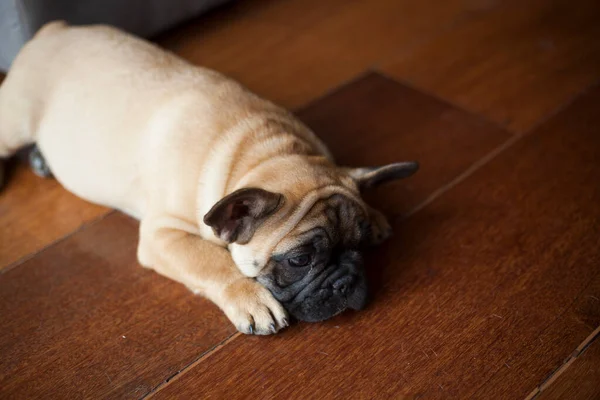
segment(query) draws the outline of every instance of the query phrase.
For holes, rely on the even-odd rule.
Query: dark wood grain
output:
[[[538,339],[526,344],[519,355],[512,357],[506,362],[506,368],[500,368],[496,374],[477,392],[475,397],[481,399],[494,399],[509,398],[514,392],[525,393],[534,389],[532,382],[541,386],[551,377],[588,337],[591,330],[595,329],[600,323],[600,274],[596,276],[568,307],[567,310],[550,322],[548,328],[540,335]],[[513,373],[518,370],[518,374]]]
[[[406,0],[285,0],[247,0],[239,1],[189,24],[185,29],[178,29],[158,38],[159,43],[194,63],[216,69],[236,78],[256,92],[289,108],[297,108],[375,65],[381,65],[397,58],[430,37],[442,34],[459,22],[494,11],[499,6],[494,2],[483,2],[479,0],[414,1]]]
[[[576,400],[596,400],[600,398],[600,342],[596,339],[588,348],[573,361],[563,373],[544,390],[539,395],[535,400],[559,400],[563,399]]]
[[[115,212],[109,216],[43,252],[27,262],[0,275],[0,324],[2,328],[0,339],[0,398],[139,398],[234,332],[233,328],[219,310],[207,301],[193,295],[184,287],[139,266],[135,261],[138,222]]]
[[[420,171],[411,178],[399,183],[388,185],[367,195],[370,201],[377,201],[379,207],[390,217],[398,216],[412,209],[428,195],[458,176],[474,163],[511,137],[504,131],[474,116],[375,73],[369,73],[298,112],[299,117],[309,125],[326,143],[333,153],[338,164],[358,167],[379,165],[408,160],[418,160],[421,165]]]
[[[600,89],[595,89],[428,206],[401,223],[395,223],[397,235],[370,258],[370,274],[380,277],[373,282],[374,302],[362,313],[348,313],[322,324],[298,324],[275,338],[239,337],[159,392],[157,398],[245,398],[249,397],[388,398],[404,393],[426,398],[470,398],[503,368],[509,381],[521,375],[521,371],[506,366],[531,356],[527,349],[545,346],[538,339],[550,330],[563,328],[569,337],[568,346],[579,333],[569,333],[571,318],[560,319],[598,274],[600,239],[600,187],[597,180],[600,175],[600,140],[596,128],[600,123]],[[518,385],[504,398],[523,398],[546,377],[534,372],[525,386]],[[588,333],[599,324],[597,304],[586,316]],[[382,149],[391,144],[378,141]]]
[[[591,0],[524,1],[288,0],[240,0],[158,38],[159,43],[193,62],[223,71],[265,96],[294,109],[352,79],[354,83],[298,112],[332,147],[339,161],[351,165],[372,165],[404,159],[420,159],[423,168],[414,178],[373,192],[368,199],[392,216],[397,236],[369,257],[369,276],[375,299],[365,312],[345,314],[322,325],[299,324],[273,338],[237,337],[222,347],[217,346],[234,331],[216,307],[136,264],[137,223],[126,217],[92,205],[70,195],[54,181],[39,179],[19,165],[0,201],[0,398],[140,398],[161,384],[158,398],[287,397],[310,398],[398,398],[401,392],[423,398],[520,398],[543,386],[542,398],[598,398],[598,342],[594,344],[548,387],[543,384],[600,322],[598,263],[600,147],[598,136],[600,95],[596,89],[475,174],[405,221],[401,218],[431,194],[452,187],[452,180],[509,138],[508,134],[465,112],[374,74],[355,80],[366,68],[380,67],[393,76],[519,132],[527,132],[600,77],[599,3]],[[181,378],[161,388],[165,380],[188,366]],[[209,357],[190,364],[216,346]]]
[[[6,185],[0,192],[0,270],[26,256],[31,254],[78,229],[87,223],[106,214],[109,210],[103,207],[93,205],[69,193],[55,179],[43,179],[34,175],[24,163],[14,163],[14,168],[7,170]]]
[[[492,12],[470,20],[416,48],[410,54],[400,55],[397,62],[387,65],[384,69],[395,76],[452,101],[470,110],[484,115],[517,131],[526,131],[552,113],[591,84],[600,79],[600,2],[595,0],[559,1],[528,0],[509,2]]]

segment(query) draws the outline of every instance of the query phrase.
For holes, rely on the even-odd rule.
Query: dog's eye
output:
[[[292,257],[287,260],[289,265],[293,267],[302,267],[306,266],[310,264],[312,260],[312,255],[308,253],[305,253],[300,255]]]

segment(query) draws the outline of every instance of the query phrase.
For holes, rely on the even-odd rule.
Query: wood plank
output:
[[[514,392],[525,393],[532,390],[531,382],[535,382],[541,385],[558,370],[581,343],[585,341],[590,333],[600,322],[600,275],[597,275],[564,313],[556,318],[537,340],[528,343],[518,356],[508,359],[504,368],[500,368],[496,374],[476,393],[475,398],[486,399],[494,399],[509,398]],[[517,375],[512,371],[518,371]]]
[[[116,212],[40,253],[17,268],[0,275],[0,321],[5,333],[0,339],[0,397],[43,397],[49,394],[59,397],[140,397],[219,343],[234,331],[215,306],[193,296],[185,289],[137,266],[135,261],[136,223]],[[386,187],[378,194],[395,193],[406,198],[392,209],[399,215],[424,199],[432,192],[507,139],[507,133],[466,113],[375,74],[370,74],[300,112],[300,116],[324,133],[325,139],[336,146],[336,152],[342,160],[372,163],[392,161],[396,156],[417,157],[426,167],[412,181]],[[447,168],[429,168],[440,156],[446,160]],[[364,148],[370,146],[389,149],[386,154]],[[343,122],[349,111],[355,123]],[[359,148],[349,144],[349,139],[363,145]],[[369,144],[367,137],[378,141]],[[391,123],[402,124],[402,130]],[[362,113],[354,112],[360,106]],[[359,153],[361,158],[350,157]]]
[[[526,348],[549,329],[598,275],[599,254],[600,188],[596,183],[600,172],[600,139],[595,128],[600,124],[600,89],[596,88],[529,136],[523,139],[425,208],[405,221],[397,220],[395,238],[372,255],[369,266],[375,301],[362,313],[347,313],[323,324],[298,324],[275,338],[238,337],[157,393],[157,398],[202,398],[293,397],[388,398],[403,393],[425,398],[470,398],[510,360],[517,362],[527,355]],[[505,398],[524,398],[538,382],[530,381],[527,391],[518,387]],[[513,380],[522,371],[511,369],[506,379]],[[568,318],[561,327],[568,329]]]
[[[36,176],[22,163],[15,163],[15,168],[9,169],[6,183],[0,194],[0,271],[20,259],[43,248],[51,243],[80,228],[89,222],[105,215],[109,210],[104,207],[93,205],[69,193],[55,179],[43,179]]]
[[[115,212],[109,216],[41,253],[23,264],[0,275],[0,311],[2,330],[0,337],[0,398],[138,398],[150,392],[152,388],[190,363],[232,333],[234,329],[218,309],[207,301],[193,295],[184,287],[139,266],[135,260],[138,225],[136,221]]]
[[[502,5],[476,0],[420,1],[400,0],[289,0],[285,1],[251,0],[234,3],[191,23],[185,28],[168,33],[157,39],[159,43],[194,63],[216,69],[237,79],[256,92],[289,108],[298,108],[370,67],[394,59],[429,37],[443,32],[463,20],[491,12]]]
[[[558,400],[562,399],[579,400],[592,400],[600,398],[600,342],[596,338],[584,352],[576,357],[564,372],[545,388],[536,399],[539,400]]]
[[[597,22],[600,16],[600,2],[592,0],[567,1],[528,0],[524,2],[512,2],[492,13],[470,20],[416,48],[411,53],[399,56],[399,60],[384,67],[385,71],[401,79],[440,96],[476,113],[480,113],[519,132],[527,131],[552,113],[576,95],[600,78],[600,26]]]

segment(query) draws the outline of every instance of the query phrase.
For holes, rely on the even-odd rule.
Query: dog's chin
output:
[[[345,295],[338,292],[334,289],[326,288],[318,290],[306,297],[301,301],[292,301],[284,304],[284,306],[292,316],[298,320],[308,322],[320,322],[331,318],[339,314],[347,309],[361,310],[366,306],[367,300],[367,293],[365,288],[361,287],[356,289],[349,295]]]

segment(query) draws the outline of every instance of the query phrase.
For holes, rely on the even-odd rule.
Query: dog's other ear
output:
[[[284,199],[283,195],[256,188],[242,188],[228,195],[215,204],[211,209],[204,217],[204,223],[212,228],[216,236],[228,243],[235,243],[244,244],[250,241],[254,233],[266,217],[274,213],[281,205]]]
[[[356,181],[361,191],[367,189],[371,188],[390,181],[406,178],[414,174],[419,168],[419,162],[411,161],[409,162],[405,162],[395,163],[379,167],[373,167],[349,169],[347,171],[350,176]]]

